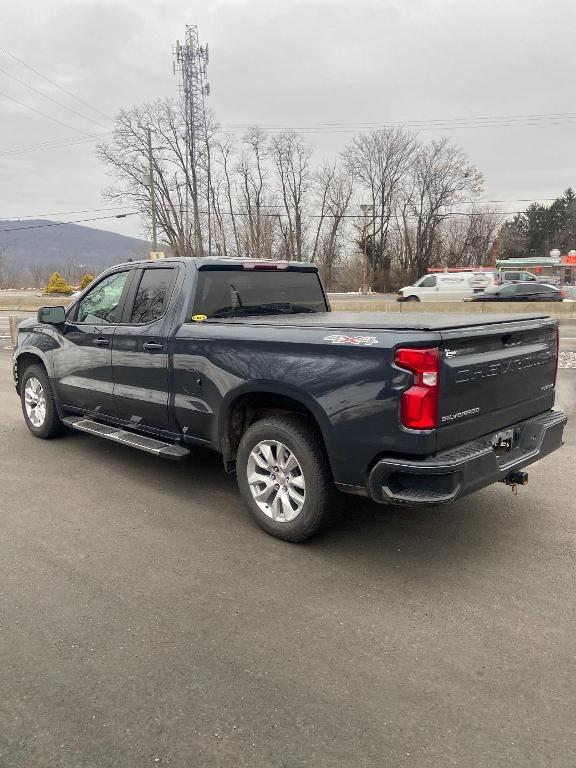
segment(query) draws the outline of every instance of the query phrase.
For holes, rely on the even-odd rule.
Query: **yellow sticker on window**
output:
[[[191,317],[192,321],[197,322],[203,322],[207,320],[207,316],[203,314],[197,314]]]

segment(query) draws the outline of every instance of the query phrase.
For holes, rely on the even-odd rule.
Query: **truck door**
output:
[[[114,403],[116,415],[124,421],[131,422],[136,426],[164,430],[169,429],[169,415],[168,342],[171,323],[166,313],[171,294],[178,271],[176,266],[152,266],[137,270],[126,304],[122,321],[114,336],[112,352],[112,365],[114,373]]]
[[[130,282],[131,270],[124,270],[106,276],[94,285],[68,315],[63,331],[61,348],[54,357],[56,381],[60,401],[66,407],[103,415],[113,415],[112,339],[121,315]]]

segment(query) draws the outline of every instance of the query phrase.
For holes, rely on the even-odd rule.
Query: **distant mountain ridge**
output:
[[[0,230],[11,229],[0,233],[0,254],[5,265],[25,270],[36,265],[41,267],[57,269],[64,266],[100,270],[109,265],[131,259],[135,260],[147,257],[151,247],[150,243],[141,239],[75,224],[52,226],[41,226],[56,223],[49,220],[0,220]]]

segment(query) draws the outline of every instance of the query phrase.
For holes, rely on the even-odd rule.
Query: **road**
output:
[[[44,442],[31,437],[23,424],[10,378],[10,356],[0,351],[0,474],[3,492],[0,510],[0,764],[3,768],[140,768],[159,766],[211,768],[405,768],[470,768],[574,768],[574,692],[576,684],[575,509],[576,432],[571,426],[565,448],[530,471],[530,485],[516,496],[501,484],[443,509],[401,511],[345,496],[343,519],[336,528],[306,545],[294,546],[269,538],[252,524],[239,502],[234,479],[223,474],[218,457],[203,451],[179,465],[79,434]],[[575,409],[576,371],[560,371],[559,402],[572,415]]]

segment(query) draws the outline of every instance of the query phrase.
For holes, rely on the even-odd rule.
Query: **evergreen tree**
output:
[[[565,192],[548,206],[533,202],[524,213],[516,214],[513,219],[502,226],[499,235],[501,254],[503,258],[513,258],[533,256],[547,256],[554,247],[564,252],[576,247],[576,194],[570,186]]]
[[[81,291],[85,288],[94,280],[94,276],[90,274],[85,274],[82,278],[79,286],[79,290]]]
[[[50,277],[47,285],[45,289],[46,293],[64,294],[69,295],[73,290],[60,273],[54,272]]]

